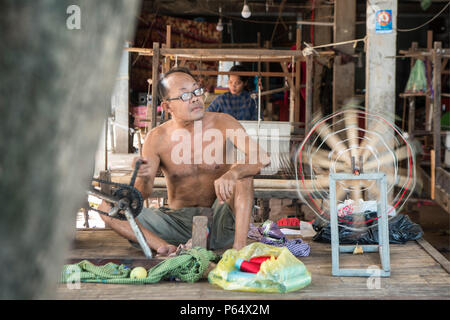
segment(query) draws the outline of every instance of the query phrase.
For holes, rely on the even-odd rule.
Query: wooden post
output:
[[[432,97],[431,96],[427,94],[425,99],[426,103],[425,108],[425,115],[426,119],[425,126],[425,130],[430,131],[431,131],[432,126],[431,115],[432,110],[430,110],[430,105],[432,101]],[[428,29],[427,34],[427,49],[431,51],[433,46],[433,31]],[[431,66],[430,57],[425,58],[426,68],[426,70],[427,84],[429,79],[431,78]]]
[[[294,111],[294,117],[293,121],[296,122],[300,122],[300,100],[301,94],[300,95],[301,77],[301,60],[298,56],[296,59],[295,68],[295,90]],[[296,29],[296,50],[301,50],[301,29],[300,27]]]
[[[270,121],[273,120],[273,107],[271,102],[270,104],[270,101],[269,96],[266,96],[265,99],[266,108],[266,112],[267,116]],[[265,77],[264,80],[264,90],[270,90],[270,81],[269,77]],[[270,72],[270,64],[269,62],[265,62],[265,70],[266,72]],[[265,41],[264,43],[264,47],[265,49],[269,49],[270,47],[270,41]]]
[[[334,59],[333,72],[333,91],[332,108],[334,113],[343,105],[345,101],[354,96],[355,70],[355,62],[348,62],[345,64],[341,64],[341,57],[337,54]],[[340,0],[335,2],[334,8],[334,26],[333,30],[334,34],[334,42],[346,41],[355,39],[356,0]],[[354,54],[354,49],[352,44],[336,47],[341,52],[345,54],[352,55]]]
[[[166,40],[165,47],[167,48],[171,48],[171,27],[172,26],[168,25],[166,27]],[[163,74],[170,70],[170,59],[169,57],[165,57]]]
[[[436,169],[437,168],[441,167],[441,137],[440,133],[441,107],[441,66],[442,42],[434,42],[434,50],[432,51],[433,69],[433,109],[433,147],[436,154],[435,165]]]
[[[207,247],[207,232],[208,218],[205,216],[194,216],[193,218],[192,239],[192,247],[200,246],[201,247],[206,249]]]
[[[157,85],[159,78],[159,60],[160,54],[159,43],[154,41],[153,46],[152,69],[152,96],[151,103],[152,107],[151,118],[151,126],[152,128],[156,127],[157,111],[157,95],[158,97],[157,90]]]
[[[434,200],[435,198],[435,187],[436,183],[435,174],[436,170],[435,165],[435,150],[432,149],[430,152],[431,157],[430,162],[431,160],[431,199]]]
[[[294,77],[292,77],[292,73],[286,78],[290,79],[289,83],[290,85],[289,104],[289,122],[291,122],[291,123],[295,121],[294,118],[295,108],[296,86]],[[288,69],[285,63],[286,69],[285,67],[285,72],[288,72]],[[292,64],[292,68],[294,67]],[[294,128],[292,127],[291,127],[292,129]]]
[[[409,106],[408,123],[408,132],[410,137],[412,138],[414,134],[415,126],[415,97],[409,97],[407,98]],[[416,51],[418,48],[418,42],[412,42],[411,46],[410,51]],[[411,56],[410,63],[410,69],[411,71],[413,67],[415,62],[415,58]]]
[[[314,68],[313,61],[313,55],[311,54],[306,57],[306,93],[305,116],[305,135],[308,133],[311,125],[310,121],[311,121],[312,106],[313,94],[313,72]]]

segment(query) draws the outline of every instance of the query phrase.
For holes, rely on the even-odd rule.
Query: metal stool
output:
[[[390,276],[389,232],[388,227],[387,202],[387,186],[385,173],[366,173],[358,175],[343,173],[332,173],[329,175],[330,183],[330,221],[331,235],[332,257],[332,275],[337,276],[355,276],[368,277],[373,276],[375,271],[377,276],[386,277]],[[380,192],[380,198],[377,207],[378,225],[379,245],[365,245],[361,246],[364,252],[380,252],[382,270],[364,269],[341,269],[339,266],[339,253],[353,252],[356,247],[355,245],[339,245],[338,220],[336,194],[336,182],[340,180],[376,180],[378,188]]]

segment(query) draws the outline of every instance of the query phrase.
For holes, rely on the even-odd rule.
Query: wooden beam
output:
[[[236,74],[234,75],[251,76],[258,76],[260,75],[266,77],[287,77],[292,78],[292,74],[289,72],[260,72],[262,73],[255,71],[232,71],[234,72],[226,71],[204,70],[191,70],[191,73],[196,75],[200,74],[205,75],[231,75]]]

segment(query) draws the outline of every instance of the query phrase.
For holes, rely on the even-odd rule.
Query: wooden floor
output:
[[[147,299],[180,300],[245,300],[256,299],[260,300],[329,299],[450,299],[450,276],[416,241],[411,241],[403,245],[390,245],[391,273],[390,278],[379,278],[379,288],[370,289],[368,284],[375,284],[366,278],[352,277],[337,277],[331,276],[331,249],[329,244],[323,244],[315,242],[309,239],[304,239],[311,245],[311,253],[309,257],[300,258],[312,275],[312,283],[305,288],[295,292],[284,294],[269,294],[228,291],[212,285],[205,279],[195,283],[188,283],[163,281],[157,284],[141,285],[114,285],[81,283],[80,289],[69,289],[66,284],[58,284],[57,299]],[[68,258],[68,263],[72,263],[87,259],[96,264],[101,264],[111,261],[128,264],[132,266],[141,265],[148,268],[156,264],[161,260],[146,260],[142,252],[130,246],[128,242],[120,237],[110,230],[99,229],[97,230],[79,230]],[[362,255],[341,254],[341,268],[364,268],[374,265],[380,266],[379,254],[374,253],[366,253]]]

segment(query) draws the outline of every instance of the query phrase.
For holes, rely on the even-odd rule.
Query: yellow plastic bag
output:
[[[222,258],[214,269],[208,274],[208,279],[211,284],[217,285],[226,290],[258,292],[282,293],[295,291],[305,287],[311,283],[311,275],[303,263],[299,260],[285,247],[276,247],[256,242],[245,247],[238,251],[234,249],[230,249],[224,252]],[[263,262],[258,273],[254,274],[250,273],[239,272],[235,267],[236,259],[240,258],[246,260],[260,256],[272,256],[272,258]]]

